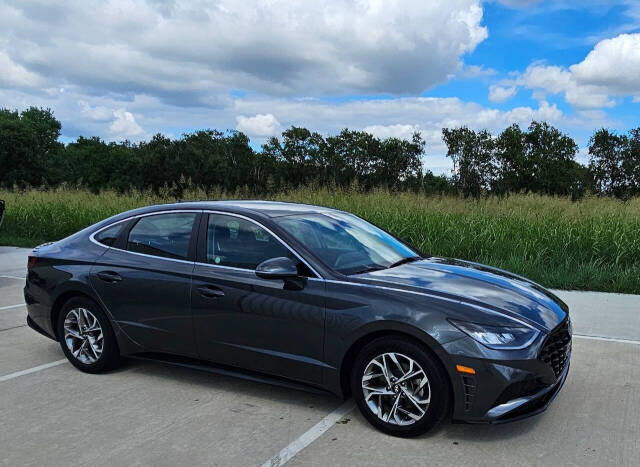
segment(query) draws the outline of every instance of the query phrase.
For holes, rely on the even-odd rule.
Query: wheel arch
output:
[[[86,298],[95,302],[100,306],[98,300],[89,292],[81,287],[76,288],[72,288],[62,291],[55,299],[51,308],[51,324],[56,340],[59,340],[58,331],[58,321],[60,313],[64,304],[73,298],[79,297],[82,298]]]
[[[339,370],[340,388],[342,395],[345,397],[349,395],[351,391],[349,381],[352,368],[356,357],[359,351],[369,343],[376,339],[383,337],[399,337],[410,340],[423,348],[433,357],[435,362],[440,366],[448,384],[448,389],[452,402],[454,397],[453,384],[450,373],[447,369],[446,363],[448,359],[444,350],[441,346],[435,339],[425,332],[403,324],[404,323],[386,322],[373,326],[361,331],[345,352],[341,362]]]

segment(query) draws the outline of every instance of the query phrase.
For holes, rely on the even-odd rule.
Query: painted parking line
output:
[[[24,280],[27,278],[25,277],[9,275],[0,275],[0,278],[5,278],[19,280]]]
[[[20,304],[12,305],[0,307],[0,311],[10,309],[22,307],[23,307],[27,306],[24,303]]]
[[[353,400],[348,400],[325,417],[323,419],[292,442],[273,457],[262,465],[262,467],[278,467],[283,465],[293,457],[331,428],[332,426],[355,408],[355,404]]]
[[[594,340],[608,342],[624,343],[625,344],[640,345],[640,340],[636,340],[616,338],[601,336],[583,335],[577,334],[573,334],[573,337],[583,339],[590,340]]]
[[[9,375],[0,376],[0,382],[7,381],[18,377],[30,374],[46,369],[60,365],[69,361],[66,359],[62,359],[57,361],[56,361],[31,368],[23,370],[8,374]]]

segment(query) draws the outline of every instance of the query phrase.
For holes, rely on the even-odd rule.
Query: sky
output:
[[[580,146],[579,161],[586,162],[589,136],[601,126],[623,132],[640,126],[640,0],[537,1],[533,0],[366,0],[244,0],[190,1],[0,0],[0,107],[20,110],[33,105],[50,108],[62,123],[62,142],[69,142],[80,136],[98,136],[108,141],[141,141],[159,132],[172,137],[203,128],[244,131],[255,148],[292,125],[303,126],[328,136],[346,128],[368,131],[380,137],[407,137],[419,130],[427,142],[424,166],[438,174],[449,174],[451,168],[441,136],[441,128],[461,126],[498,132],[515,122],[526,128],[532,120],[545,120],[571,135]]]

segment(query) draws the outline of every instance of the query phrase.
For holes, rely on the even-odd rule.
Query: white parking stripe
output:
[[[623,339],[600,336],[583,335],[577,334],[573,334],[573,338],[574,337],[590,340],[594,340],[610,342],[625,343],[625,344],[640,345],[640,340]]]
[[[4,278],[20,280],[24,280],[27,278],[23,277],[10,275],[0,275],[0,278]]]
[[[25,375],[37,372],[42,370],[60,365],[68,361],[67,359],[63,359],[38,366],[9,374],[8,375],[0,376],[0,382],[2,382],[16,378]]]
[[[17,305],[12,305],[0,307],[0,311],[3,310],[15,308],[21,307],[25,307],[27,305],[23,304],[15,304]]]
[[[262,465],[262,467],[278,467],[283,465],[298,453],[318,438],[333,426],[337,422],[355,408],[355,404],[352,400],[348,400],[295,440],[283,449],[276,455]]]

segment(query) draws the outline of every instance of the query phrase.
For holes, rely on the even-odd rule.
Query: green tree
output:
[[[347,187],[357,181],[360,186],[366,186],[372,184],[372,178],[379,160],[379,154],[381,150],[380,140],[369,133],[344,129],[337,135],[327,137],[324,149],[326,153],[325,159],[328,163],[329,178],[335,186]]]
[[[620,135],[603,128],[595,132],[591,137],[589,143],[589,151],[590,157],[589,168],[593,176],[596,193],[611,195],[624,199],[640,194],[640,128],[632,129],[628,135]]]
[[[485,130],[477,132],[466,127],[460,127],[453,129],[444,128],[442,132],[444,141],[448,149],[447,156],[452,159],[454,167],[452,180],[458,192],[466,197],[471,196],[477,198],[488,192],[494,180],[496,170],[494,153],[495,149],[495,141],[491,134]]]
[[[424,154],[425,142],[418,131],[412,135],[411,141],[404,140],[397,138],[387,138],[381,142],[380,153],[380,159],[375,168],[375,179],[374,184],[377,186],[385,186],[390,189],[397,189],[411,185],[411,181],[421,177],[422,165],[421,158]]]
[[[526,132],[522,131],[518,124],[514,124],[503,131],[496,140],[496,149],[495,154],[497,171],[495,180],[492,187],[492,191],[498,194],[502,194],[531,191],[534,187],[535,165],[533,159],[528,157],[526,150]]]
[[[578,147],[574,140],[546,122],[537,122],[533,121],[529,127],[525,137],[525,152],[527,157],[533,165],[533,177],[530,190],[535,192],[556,195],[567,195],[572,193],[572,187],[576,184],[575,157],[578,151]]]
[[[76,141],[66,146],[64,158],[60,163],[64,163],[65,181],[75,185],[82,185],[94,192],[98,192],[103,189],[112,189],[122,192],[126,191],[139,184],[137,161],[134,158],[134,149],[130,143],[126,141],[122,143],[107,143],[96,137],[87,138],[79,137]]]
[[[63,145],[57,141],[60,135],[61,125],[50,109],[40,109],[33,106],[19,113],[5,109],[0,109],[0,185],[7,187],[28,185],[37,186],[54,182],[55,177],[50,174],[51,168],[58,159],[59,154],[63,149]]]
[[[149,142],[143,142],[138,145],[135,151],[139,173],[140,187],[143,188],[158,191],[164,187],[170,188],[173,195],[177,197],[181,197],[186,187],[184,186],[185,174],[183,159],[182,155],[183,145],[180,141],[173,142],[171,139],[160,134],[155,134]]]
[[[325,145],[321,134],[311,132],[305,128],[292,127],[282,132],[282,142],[276,137],[271,138],[262,146],[262,152],[275,161],[279,178],[288,186],[297,186],[317,182],[318,173],[324,169],[322,162],[321,147]]]

